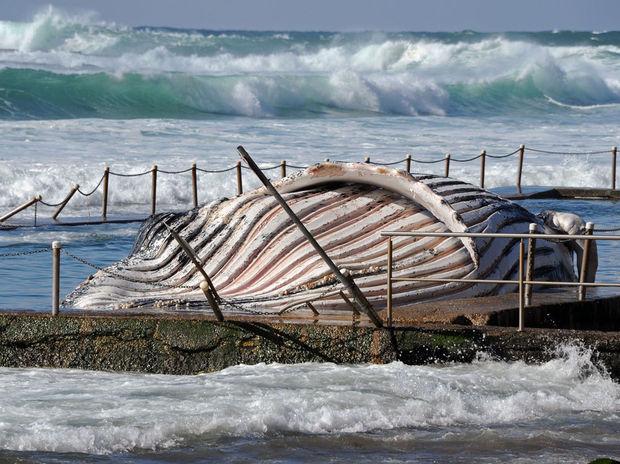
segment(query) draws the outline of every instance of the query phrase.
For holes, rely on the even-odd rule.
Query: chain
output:
[[[369,161],[369,164],[384,166],[389,166],[399,164],[404,162],[408,159],[406,158],[404,159],[391,162],[381,162]]]
[[[236,165],[229,168],[227,168],[216,170],[208,170],[201,168],[196,168],[198,172],[199,171],[205,173],[220,173],[232,171],[232,170],[236,169]]]
[[[32,255],[48,252],[52,249],[48,247],[48,248],[37,249],[29,251],[17,252],[13,252],[0,254],[0,258],[9,257],[27,256]]]
[[[510,153],[503,155],[495,155],[487,154],[486,156],[490,158],[496,159],[500,159],[505,158],[512,156],[516,154],[521,150],[519,149],[516,150]]]
[[[469,158],[451,158],[452,161],[457,162],[469,162],[477,159],[483,156],[480,154]]]
[[[50,203],[46,202],[41,199],[37,202],[40,203],[46,206],[51,207],[56,207],[61,205],[64,201],[64,199],[57,203]],[[35,207],[36,209],[36,205],[35,203]]]
[[[140,280],[124,276],[92,263],[86,260],[71,253],[63,248],[62,252],[74,260],[94,269],[102,272],[107,275],[129,282],[142,284],[147,285],[151,285],[155,287],[170,289],[178,289],[178,288],[195,290],[198,287],[187,285],[169,285],[157,282],[147,282]]]

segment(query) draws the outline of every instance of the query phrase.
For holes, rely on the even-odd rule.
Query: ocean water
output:
[[[300,166],[326,159],[389,162],[413,155],[413,171],[443,174],[443,163],[426,164],[449,153],[461,160],[485,150],[493,156],[514,152],[519,145],[557,153],[526,151],[523,185],[610,186],[611,147],[620,143],[620,32],[462,33],[365,33],[209,31],[127,26],[106,22],[91,15],[73,15],[51,7],[22,23],[0,21],[0,214],[39,193],[50,204],[61,200],[74,182],[87,192],[96,186],[106,164],[116,173],[139,173],[157,164],[161,170],[183,170],[196,161],[201,169],[220,170],[237,162],[236,146],[242,143],[264,168],[283,161]],[[215,374],[183,377],[41,369],[0,369],[0,460],[31,462],[318,462],[583,462],[601,455],[620,457],[619,386],[594,364],[588,350],[571,345],[557,352],[557,359],[537,367],[484,358],[471,365],[413,367],[396,363],[385,366],[281,365],[238,366]],[[50,310],[50,253],[14,256],[4,254],[36,252],[59,239],[69,251],[101,267],[128,255],[139,224],[108,224],[90,227],[44,226],[0,231],[0,309]],[[149,214],[150,177],[110,178],[110,216]],[[604,228],[620,227],[615,201],[523,201],[533,211],[552,209],[574,212]],[[158,209],[179,210],[191,206],[189,174],[158,174]],[[509,191],[515,183],[517,158],[487,159],[486,186]],[[200,202],[236,193],[233,173],[198,174]],[[65,216],[98,217],[101,209],[101,191],[73,198]],[[61,293],[66,294],[95,270],[63,256]],[[599,279],[618,280],[619,246],[601,243]],[[475,183],[479,182],[479,161],[453,162],[450,175]],[[17,222],[32,223],[32,209],[16,217]],[[48,219],[53,210],[40,205],[37,217]],[[245,189],[258,183],[244,170]]]

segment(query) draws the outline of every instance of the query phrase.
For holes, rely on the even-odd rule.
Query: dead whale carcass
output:
[[[261,188],[230,199],[215,201],[185,213],[159,215],[144,224],[129,257],[92,276],[67,297],[65,304],[80,308],[129,307],[205,302],[200,287],[202,276],[164,226],[164,220],[192,246],[221,298],[242,307],[274,312],[312,300],[316,306],[346,309],[338,293],[341,288],[335,277],[271,195]],[[386,241],[381,231],[478,232],[527,233],[530,222],[545,227],[544,222],[520,206],[483,189],[454,179],[429,175],[413,175],[403,171],[361,163],[338,163],[326,162],[311,167],[273,183],[340,269],[352,277],[374,307],[381,308],[386,304]],[[515,279],[518,271],[518,239],[399,237],[394,239],[394,276],[484,279]],[[491,284],[412,282],[397,282],[393,290],[394,304],[399,305],[435,299],[482,296],[514,291],[515,287]],[[551,280],[575,280],[572,251],[564,244],[544,240],[538,242],[535,264],[535,278]]]

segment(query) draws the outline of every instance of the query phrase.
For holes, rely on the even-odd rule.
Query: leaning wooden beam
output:
[[[359,316],[361,314],[360,313],[355,306],[351,301],[346,295],[344,292],[340,291],[339,294],[340,296],[351,309],[355,316]]]
[[[31,206],[41,200],[42,197],[39,195],[37,195],[27,202],[16,208],[11,211],[0,218],[0,223],[4,222],[18,213]]]
[[[279,193],[267,178],[244,148],[243,146],[238,146],[238,150],[242,158],[256,175],[270,193],[276,200],[324,261],[336,277],[349,292],[357,305],[371,320],[378,327],[382,327],[383,324],[380,318],[370,303],[353,280],[344,275],[320,245]]]
[[[224,321],[224,317],[219,307],[219,305],[213,295],[211,286],[209,284],[205,279],[200,283],[200,287],[204,294],[217,320],[221,322]]]

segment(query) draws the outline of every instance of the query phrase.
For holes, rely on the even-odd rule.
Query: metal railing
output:
[[[530,224],[530,233],[479,233],[457,232],[412,232],[386,231],[382,232],[382,236],[388,237],[387,250],[387,324],[392,326],[393,312],[393,282],[418,282],[451,283],[457,282],[477,284],[516,285],[518,289],[518,303],[519,315],[518,330],[523,331],[525,324],[525,308],[531,304],[531,298],[534,285],[554,287],[578,287],[577,297],[580,302],[586,298],[586,289],[592,287],[613,287],[620,288],[620,282],[586,282],[586,269],[589,258],[591,241],[620,241],[620,235],[593,235],[593,223],[587,223],[585,235],[551,234],[536,233],[536,224]],[[498,279],[412,277],[393,277],[394,257],[393,237],[409,237],[420,238],[429,237],[450,238],[519,239],[518,280]],[[543,281],[534,279],[534,263],[537,240],[561,241],[582,240],[584,244],[579,277],[579,281]],[[527,253],[525,251],[525,240],[529,243]]]

